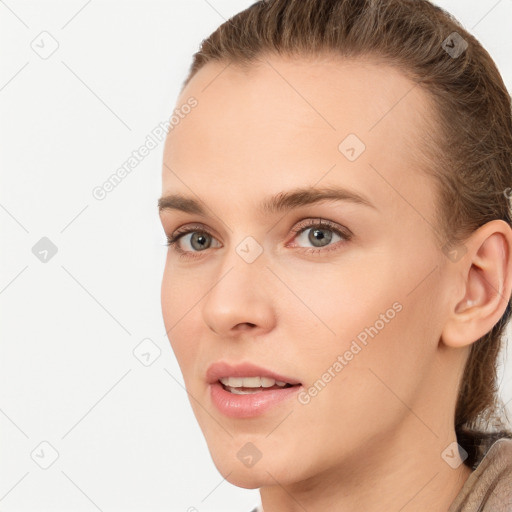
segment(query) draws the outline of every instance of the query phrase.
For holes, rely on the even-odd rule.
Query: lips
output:
[[[213,404],[223,415],[234,418],[247,418],[259,416],[274,408],[279,404],[295,395],[302,389],[302,385],[296,378],[281,374],[269,369],[249,363],[231,364],[222,361],[214,363],[207,368],[206,379],[209,385],[210,397]],[[272,380],[282,385],[254,387],[257,377],[261,378],[261,384],[270,384]],[[229,386],[230,383],[236,384],[238,387]],[[249,385],[253,387],[245,387]]]

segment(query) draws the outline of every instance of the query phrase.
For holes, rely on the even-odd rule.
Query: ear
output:
[[[469,345],[488,333],[500,319],[505,311],[510,298],[512,286],[512,229],[504,220],[494,220],[485,224],[478,229],[468,238],[464,244],[466,251],[464,256],[456,262],[448,261],[447,265],[457,265],[453,274],[454,279],[459,281],[456,287],[463,290],[450,304],[451,310],[446,323],[442,332],[441,338],[445,345],[457,348]]]

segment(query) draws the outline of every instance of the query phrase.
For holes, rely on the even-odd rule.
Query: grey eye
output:
[[[194,251],[200,251],[209,248],[212,244],[212,238],[209,234],[202,232],[195,231],[184,235],[181,239],[183,240],[189,238],[190,245]]]
[[[336,241],[341,240],[340,236],[336,234],[332,228],[320,227],[308,227],[303,230],[296,238],[300,241],[300,238],[305,236],[308,231],[309,233],[307,236],[307,242],[311,244],[314,247],[320,248],[330,244],[331,241]],[[333,236],[337,237],[339,238],[333,240]],[[306,240],[302,239],[302,243]]]

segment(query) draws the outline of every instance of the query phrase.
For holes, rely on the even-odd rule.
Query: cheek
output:
[[[194,314],[194,308],[199,307],[199,303],[208,289],[206,285],[207,281],[196,271],[192,270],[181,270],[175,268],[174,258],[168,257],[162,278],[161,289],[161,297],[162,313],[166,326],[167,330],[173,328],[170,333],[174,331],[174,326],[189,322],[190,314]]]
[[[376,331],[370,329],[378,317],[373,314],[359,317],[357,321],[338,321],[340,338],[330,348],[319,351],[301,349],[302,357],[306,354],[309,382],[306,390],[310,400],[296,405],[295,421],[301,418],[294,427],[297,436],[311,438],[311,432],[317,433],[307,449],[313,459],[317,457],[327,463],[335,464],[340,455],[362,457],[365,450],[377,449],[392,433],[397,431],[410,413],[405,404],[414,404],[426,380],[426,373],[430,360],[428,354],[422,354],[421,340],[409,338],[407,329],[414,317],[414,308],[408,308],[408,303],[388,323]],[[366,344],[357,339],[357,333],[366,333]],[[379,306],[374,311],[385,313],[386,309]],[[328,448],[321,439],[331,439]],[[423,426],[418,422],[419,430]]]
[[[167,335],[173,351],[180,366],[188,374],[187,370],[197,354],[197,342],[200,338],[198,330],[200,325],[197,321],[197,313],[194,309],[198,307],[202,295],[197,291],[202,289],[199,283],[195,283],[193,278],[189,275],[179,274],[172,271],[172,267],[167,263],[164,272],[161,287],[161,299],[162,315]]]
[[[317,316],[303,312],[295,328],[297,332],[301,332],[300,345],[295,348],[295,360],[304,362],[305,376],[311,389],[311,402],[316,402],[318,407],[327,414],[332,406],[337,411],[337,404],[344,404],[351,410],[363,415],[365,410],[379,409],[380,404],[394,400],[399,402],[388,387],[403,397],[411,396],[418,388],[435,354],[436,340],[436,322],[433,314],[428,315],[432,300],[423,293],[411,293],[418,280],[416,270],[411,281],[406,272],[389,271],[393,267],[382,258],[373,265],[365,265],[364,273],[356,271],[356,262],[324,277],[320,272],[314,282],[296,280],[296,292]],[[314,321],[314,329],[310,329],[310,321]],[[324,414],[319,412],[318,417],[326,418]],[[339,408],[338,412],[341,416],[344,412]],[[299,311],[295,304],[295,314]]]
[[[294,326],[303,333],[302,338],[309,336],[315,342],[312,348],[309,344],[305,350],[313,356],[345,350],[348,341],[360,334],[363,339],[365,329],[378,321],[377,327],[384,328],[378,315],[387,313],[386,322],[393,321],[399,306],[392,307],[401,297],[399,284],[391,282],[389,268],[383,260],[370,262],[356,254],[334,263],[317,264],[317,269],[311,264],[290,266],[283,274],[283,281],[290,284],[293,294],[282,292],[283,298],[288,297],[285,305],[279,308],[290,323],[287,326]]]

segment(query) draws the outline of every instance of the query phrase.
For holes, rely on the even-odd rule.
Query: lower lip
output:
[[[210,384],[210,395],[213,402],[220,411],[225,415],[230,417],[241,418],[254,417],[262,414],[284,400],[296,394],[303,387],[299,385],[281,389],[277,389],[246,394],[234,394],[224,389],[220,382]]]

